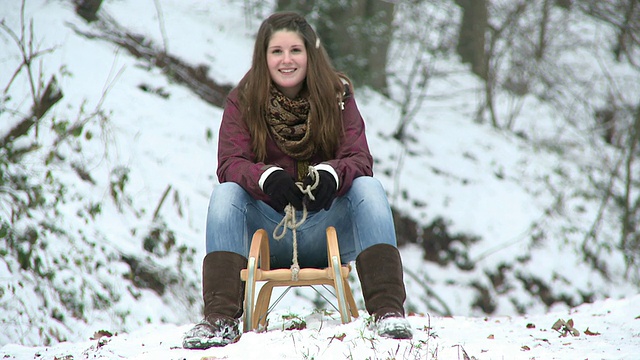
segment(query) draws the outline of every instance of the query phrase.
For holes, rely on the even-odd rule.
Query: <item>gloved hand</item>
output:
[[[270,197],[273,209],[281,213],[288,204],[292,204],[296,210],[303,210],[302,200],[304,195],[295,183],[293,177],[283,170],[277,170],[270,174],[264,182],[263,187],[264,192]]]
[[[337,190],[337,184],[334,177],[330,172],[323,170],[318,170],[319,182],[316,188],[312,192],[315,198],[313,201],[307,196],[305,196],[304,201],[308,211],[318,211],[321,209],[328,210],[336,196]],[[314,179],[312,179],[311,175],[307,175],[303,182],[303,188],[314,184]]]

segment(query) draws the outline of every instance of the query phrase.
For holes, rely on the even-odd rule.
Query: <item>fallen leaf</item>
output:
[[[521,347],[522,352],[523,351],[528,351],[532,349],[528,346],[525,345]]]
[[[553,330],[560,331],[560,330],[565,324],[564,320],[560,319],[558,319],[551,327]]]
[[[285,328],[285,330],[302,330],[306,329],[306,322],[304,321],[291,321]]]
[[[113,335],[112,333],[106,330],[98,330],[100,331],[96,331],[90,339],[93,340],[97,340],[103,337],[112,337]]]
[[[534,329],[536,328],[535,324],[531,323],[528,323],[526,326],[527,329]]]
[[[593,332],[588,329],[590,328],[587,328],[584,332],[585,335],[591,336],[595,336],[602,335],[598,332]]]
[[[566,337],[567,335],[571,335],[575,337],[579,336],[580,332],[576,329],[573,327],[574,323],[572,319],[569,319],[566,323],[563,319],[558,319],[553,325],[551,328],[559,332],[561,337]]]
[[[495,338],[493,334],[490,335],[486,338],[490,339],[494,339]]]

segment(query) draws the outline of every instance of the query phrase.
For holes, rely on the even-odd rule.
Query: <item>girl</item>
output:
[[[401,259],[397,246],[392,215],[384,189],[372,175],[373,160],[368,147],[363,120],[356,105],[350,80],[344,75],[335,71],[315,32],[302,16],[291,12],[275,13],[262,23],[256,38],[251,68],[237,86],[228,96],[219,133],[218,162],[217,174],[220,184],[213,189],[208,210],[206,236],[206,255],[203,262],[204,319],[184,335],[184,348],[205,348],[225,345],[239,339],[239,320],[243,311],[244,286],[238,274],[246,267],[251,237],[256,230],[262,228],[270,234],[283,218],[287,204],[299,211],[306,208],[308,215],[301,227],[297,228],[299,263],[305,267],[327,267],[326,231],[327,226],[335,226],[338,235],[341,259],[346,262],[355,260],[367,311],[374,317],[375,329],[380,336],[401,339],[412,338],[411,328],[404,316],[405,292]],[[282,240],[270,240],[272,268],[291,266],[292,238],[290,231]],[[303,193],[296,182],[315,186],[310,195]]]

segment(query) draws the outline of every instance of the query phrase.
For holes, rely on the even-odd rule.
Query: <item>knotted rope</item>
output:
[[[281,240],[286,234],[288,228],[292,231],[293,245],[293,252],[291,269],[292,275],[292,281],[298,281],[298,276],[300,269],[298,262],[297,228],[301,226],[306,220],[308,212],[307,211],[306,206],[303,201],[303,212],[302,217],[299,222],[296,219],[296,210],[292,204],[288,204],[285,208],[285,215],[278,225],[275,228],[273,232],[273,236],[275,240]],[[319,175],[317,170],[313,166],[309,166],[309,173],[313,182],[313,183],[303,188],[303,183],[297,182],[296,184],[305,196],[306,194],[312,202],[315,198],[312,191],[316,189],[319,183]]]

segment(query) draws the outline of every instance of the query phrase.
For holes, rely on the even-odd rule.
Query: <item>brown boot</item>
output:
[[[231,252],[220,251],[210,253],[205,256],[203,263],[203,283],[204,319],[185,334],[182,347],[192,349],[204,349],[216,346],[224,346],[238,340],[240,336],[238,324],[243,312],[244,284],[240,278],[240,271],[247,267],[247,260],[244,256]]]
[[[356,259],[356,265],[358,276],[360,280],[366,309],[373,316],[378,335],[398,339],[409,339],[413,337],[410,325],[404,317],[404,309],[403,304],[406,298],[406,294],[403,279],[403,272],[400,254],[396,247],[386,244],[379,244],[370,247],[361,252]]]

